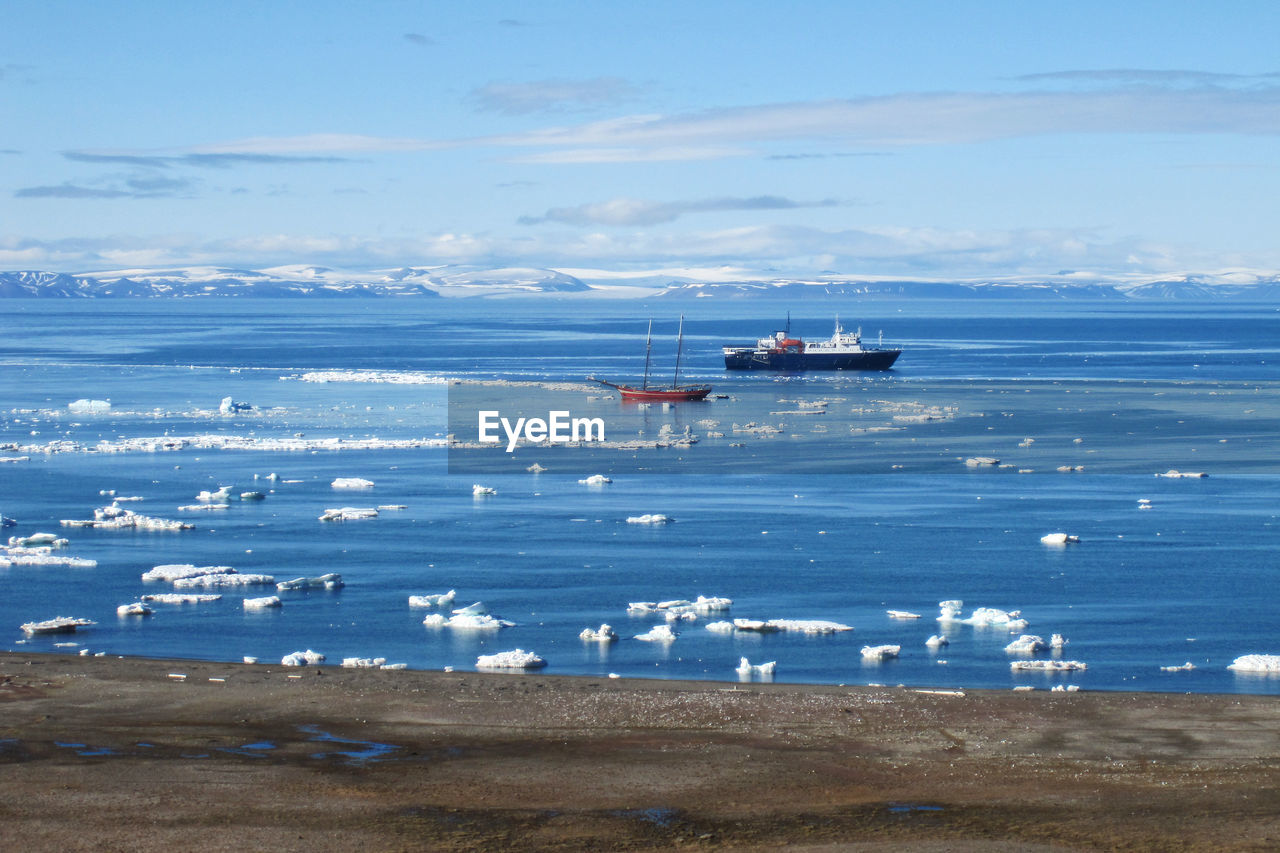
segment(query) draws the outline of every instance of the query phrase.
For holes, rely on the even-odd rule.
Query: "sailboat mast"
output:
[[[677,354],[675,364],[675,370],[673,380],[673,388],[678,387],[678,378],[681,355],[682,351],[683,321],[683,315],[680,315],[677,349]]]
[[[642,388],[647,388],[647,379],[649,374],[650,366],[651,341],[652,323],[652,317],[649,322],[646,343],[646,359],[644,375],[642,383]]]

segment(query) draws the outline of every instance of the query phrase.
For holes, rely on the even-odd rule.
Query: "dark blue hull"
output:
[[[792,372],[850,370],[870,371],[890,369],[900,354],[902,350],[865,350],[859,353],[823,353],[761,350],[743,348],[725,351],[725,368],[732,370],[767,370]]]

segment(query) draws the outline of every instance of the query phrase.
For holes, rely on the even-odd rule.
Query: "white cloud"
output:
[[[779,196],[758,196],[754,197],[720,197],[670,202],[662,202],[624,198],[566,208],[552,208],[540,217],[521,217],[520,224],[536,224],[547,222],[577,225],[648,226],[670,222],[688,213],[742,210],[777,210],[833,206],[837,203],[830,199],[816,202],[799,202]]]
[[[624,79],[615,77],[598,77],[584,80],[554,79],[525,82],[494,82],[474,90],[470,96],[479,109],[511,115],[519,115],[543,112],[575,111],[616,105],[634,99],[638,93],[637,88]]]

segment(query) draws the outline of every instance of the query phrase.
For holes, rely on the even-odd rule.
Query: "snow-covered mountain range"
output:
[[[910,298],[1174,299],[1187,300],[1222,299],[1280,301],[1280,273],[1238,270],[1207,273],[1110,275],[1070,272],[1050,275],[968,279],[864,277],[829,273],[803,278],[759,274],[740,269],[661,270],[644,273],[621,273],[599,270],[562,271],[534,268],[489,268],[445,265],[369,270],[343,269],[306,265],[293,265],[256,269],[205,266],[75,273],[40,271],[0,272],[0,297],[193,297],[216,296],[259,297],[503,297],[540,294],[609,297],[809,299],[836,296],[895,299]]]

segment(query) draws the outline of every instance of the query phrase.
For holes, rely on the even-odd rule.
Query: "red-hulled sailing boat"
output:
[[[676,362],[672,385],[668,387],[648,386],[650,367],[652,320],[650,320],[646,340],[646,358],[644,378],[640,387],[623,385],[589,376],[590,380],[618,390],[624,400],[643,402],[656,401],[670,402],[681,401],[702,400],[713,390],[711,385],[679,385],[678,380],[683,338],[683,315],[681,315],[678,336]]]

